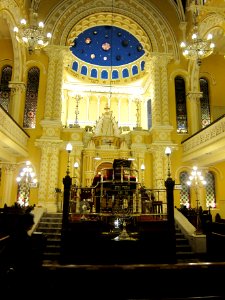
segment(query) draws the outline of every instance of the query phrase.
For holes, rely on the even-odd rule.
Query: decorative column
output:
[[[14,164],[5,164],[1,163],[0,166],[4,171],[4,176],[5,178],[3,184],[2,196],[1,207],[3,207],[5,203],[8,206],[10,206],[16,202],[16,199],[13,200],[12,197],[11,193],[13,189],[13,185],[16,185],[16,179],[14,176],[14,172],[16,169],[16,165]]]
[[[9,86],[11,89],[11,97],[9,106],[9,110],[10,114],[18,124],[22,124],[23,122],[23,118],[22,120],[23,115],[23,111],[21,114],[21,107],[24,107],[25,95],[26,87],[24,82],[15,82],[11,81],[9,82]],[[21,98],[23,102],[22,104],[21,102]]]
[[[200,99],[202,96],[202,92],[188,92],[187,97],[189,104],[188,102],[190,109],[190,115],[192,116],[191,121],[191,134],[193,134],[200,130],[201,128],[201,116],[200,103]]]

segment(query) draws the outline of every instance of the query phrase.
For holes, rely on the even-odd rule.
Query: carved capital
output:
[[[24,92],[26,90],[26,86],[24,82],[16,82],[10,81],[9,84],[9,88],[10,88],[13,95]]]

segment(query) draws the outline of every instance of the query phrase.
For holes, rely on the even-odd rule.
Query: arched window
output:
[[[142,61],[141,64],[141,70],[143,71],[145,67],[145,61]]]
[[[138,74],[138,68],[135,64],[132,68],[132,74],[134,75]]]
[[[175,79],[175,87],[176,107],[176,111],[177,129],[177,133],[187,133],[187,117],[186,98],[185,87],[185,83],[184,79],[180,76],[177,76]]]
[[[215,208],[216,206],[216,202],[215,185],[215,178],[213,173],[212,172],[208,172],[205,177],[206,183],[206,207],[209,208]]]
[[[73,64],[72,69],[77,72],[78,70],[78,62],[74,61],[76,62],[73,62]]]
[[[81,74],[86,76],[87,74],[87,67],[86,66],[82,66],[81,70]]]
[[[5,66],[4,66],[1,71],[1,75],[0,92],[0,104],[7,112],[9,111],[10,93],[11,91],[9,87],[9,81],[11,81],[12,73],[12,67],[9,65]]]
[[[184,172],[181,172],[179,178],[180,176],[180,183],[181,187],[180,194],[180,205],[181,207],[185,206],[186,208],[190,208],[191,205],[190,200],[190,188],[187,184],[187,183],[189,176],[187,172],[186,171],[182,171]]]
[[[112,79],[118,79],[119,78],[119,74],[117,70],[113,70],[112,73]]]
[[[36,124],[36,112],[37,108],[38,92],[39,86],[40,70],[36,67],[32,67],[28,72],[27,86],[26,95],[24,117],[23,127],[26,128],[35,128]]]
[[[97,69],[96,70],[95,68],[91,70],[91,77],[96,78],[97,78],[98,74]]]
[[[123,68],[122,74],[123,78],[125,78],[129,77],[129,72],[127,68],[125,68],[124,70]]]
[[[102,70],[101,75],[101,79],[108,79],[108,71],[106,70]]]
[[[200,90],[202,93],[202,97],[200,98],[201,116],[201,121],[202,129],[211,123],[210,106],[209,99],[209,95],[208,80],[204,78],[200,78]]]

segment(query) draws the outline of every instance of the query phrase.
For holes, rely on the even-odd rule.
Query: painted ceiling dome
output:
[[[85,62],[99,66],[119,66],[127,64],[134,62],[144,55],[144,50],[141,44],[132,34],[125,30],[114,26],[96,26],[86,30],[77,36],[74,40],[73,46],[71,48],[72,53],[81,60]]]
[[[144,70],[145,60],[144,61],[145,53],[143,46],[135,36],[129,32],[119,27],[106,25],[102,26],[96,26],[89,28],[82,32],[74,39],[70,49],[74,56],[75,60],[72,66],[73,71],[84,76],[86,76],[92,79],[111,80],[118,80],[130,78],[139,75]]]

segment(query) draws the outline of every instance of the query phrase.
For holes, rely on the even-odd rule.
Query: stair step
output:
[[[181,245],[179,244],[185,245],[189,245],[189,241],[187,239],[183,238],[177,238],[176,241],[177,245]]]
[[[61,241],[62,219],[62,213],[44,213],[36,227],[35,234],[37,234],[41,233],[45,238],[45,246],[43,250],[43,261],[52,261],[57,260],[60,258],[61,246]]]
[[[45,253],[47,249],[48,254],[50,252],[57,253],[55,252],[60,252],[61,247],[59,246],[61,245],[46,245],[45,249]]]
[[[50,222],[47,222],[43,223],[45,222],[40,222],[37,228],[38,229],[50,229],[48,228],[53,229],[53,228],[60,229],[61,231],[62,225],[62,224]]]
[[[190,246],[191,245],[184,245],[180,244],[182,245],[176,245],[176,250],[179,251],[192,252],[192,250]]]
[[[41,232],[45,233],[46,232],[50,234],[53,233],[61,234],[61,228],[57,228],[45,227],[38,227],[36,230],[36,232]]]
[[[51,217],[62,218],[62,215],[64,214],[60,213],[47,213],[45,212],[42,217]]]

